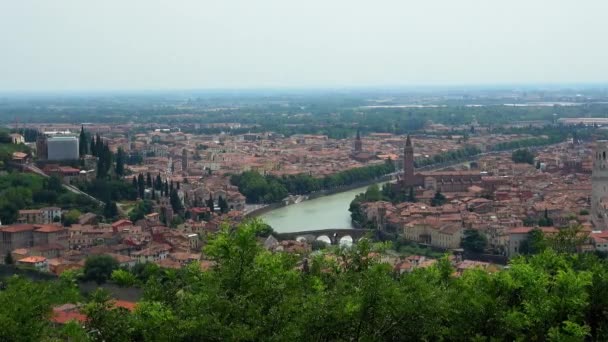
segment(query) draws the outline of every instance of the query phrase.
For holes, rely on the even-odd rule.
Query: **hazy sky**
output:
[[[608,0],[395,0],[299,0],[166,0],[102,0],[96,1],[74,0],[0,0],[0,90],[63,90],[280,87],[442,84],[589,82],[608,82]]]

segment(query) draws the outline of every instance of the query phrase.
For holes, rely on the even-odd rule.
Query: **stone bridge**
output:
[[[367,229],[352,229],[345,228],[341,229],[329,229],[311,230],[294,232],[280,233],[274,235],[279,241],[284,240],[300,240],[304,239],[308,242],[311,243],[316,240],[323,239],[323,237],[327,237],[333,246],[339,244],[342,238],[350,237],[354,243],[367,235],[372,235],[375,231]]]

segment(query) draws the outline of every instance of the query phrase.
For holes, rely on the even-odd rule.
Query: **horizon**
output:
[[[252,93],[262,92],[283,93],[347,92],[355,93],[360,92],[409,92],[416,93],[456,91],[465,92],[492,91],[537,91],[548,90],[552,91],[561,90],[603,90],[608,88],[608,81],[604,82],[564,82],[542,83],[460,83],[438,84],[413,84],[393,85],[389,84],[381,85],[345,85],[325,86],[321,85],[315,86],[275,86],[225,87],[173,88],[128,88],[88,89],[84,88],[76,89],[32,89],[0,90],[0,96],[68,96],[75,95],[79,96],[96,95],[142,95],[188,93]]]

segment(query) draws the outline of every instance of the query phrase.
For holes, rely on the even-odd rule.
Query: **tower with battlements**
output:
[[[608,228],[606,224],[608,216],[606,208],[608,208],[608,142],[607,140],[597,140],[593,154],[593,164],[591,180],[592,181],[591,210],[592,220],[597,228],[604,230],[604,229]]]

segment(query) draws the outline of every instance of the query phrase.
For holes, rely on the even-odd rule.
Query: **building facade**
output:
[[[79,142],[77,136],[53,136],[47,139],[47,160],[77,160],[79,157]]]

